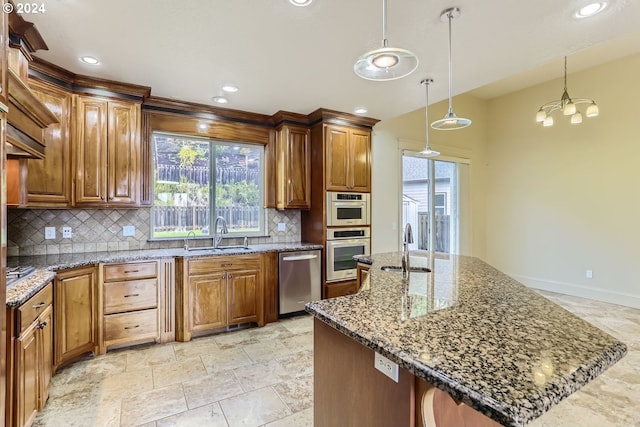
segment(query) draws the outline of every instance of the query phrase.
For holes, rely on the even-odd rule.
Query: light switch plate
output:
[[[123,236],[126,237],[131,237],[135,236],[135,226],[134,226],[128,225],[130,226],[123,226]]]
[[[66,227],[62,227],[62,232],[63,238],[72,238],[72,231],[71,227],[65,226]]]
[[[375,352],[374,364],[375,368],[397,383],[398,383],[399,379],[399,366],[385,357]]]
[[[55,239],[56,237],[56,231],[55,227],[45,227],[45,239]]]

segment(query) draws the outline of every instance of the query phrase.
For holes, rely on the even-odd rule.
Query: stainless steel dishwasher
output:
[[[279,254],[279,313],[280,315],[303,311],[306,303],[310,301],[321,299],[321,265],[320,250],[310,250],[308,251],[284,252]]]

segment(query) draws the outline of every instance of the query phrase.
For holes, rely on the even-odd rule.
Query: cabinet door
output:
[[[137,203],[137,196],[140,177],[138,154],[140,147],[139,137],[140,133],[139,128],[140,105],[128,103],[109,101],[108,106],[108,194],[107,200],[109,204],[122,204],[129,205]]]
[[[75,151],[76,193],[75,198],[77,204],[105,204],[107,191],[107,123],[108,105],[107,101],[81,96],[77,96],[75,100]]]
[[[38,381],[39,371],[37,330],[38,332],[38,323],[34,322],[16,341],[16,386],[15,395],[17,399],[16,420],[18,426],[24,426],[31,425],[38,411],[38,405],[39,385]]]
[[[27,194],[27,207],[68,207],[72,205],[71,194],[71,154],[70,133],[71,95],[65,91],[39,81],[30,80],[30,87],[33,92],[56,117],[60,123],[50,125],[44,130],[45,154],[45,159],[28,159]]]
[[[222,272],[204,276],[189,277],[189,302],[191,321],[191,332],[203,331],[223,327],[227,325],[227,301],[226,272]]]
[[[370,134],[368,131],[350,130],[349,145],[349,156],[348,179],[351,190],[361,192],[370,192],[370,169],[371,161]]]
[[[52,376],[53,358],[53,315],[52,308],[50,305],[40,316],[37,330],[39,354],[38,360],[39,364],[39,402],[38,409],[42,410],[46,403],[49,393],[49,388]]]
[[[330,191],[339,191],[350,190],[347,173],[348,169],[349,154],[348,139],[349,134],[347,128],[343,128],[328,126],[326,130],[326,189]]]
[[[281,138],[278,145],[278,153],[277,178],[278,182],[277,209],[310,209],[310,148],[310,130],[302,127],[290,127],[288,126],[283,128]]]
[[[90,352],[97,353],[97,296],[96,271],[95,267],[91,267],[59,272],[55,283],[54,292],[55,338],[55,366],[57,367],[78,356]]]
[[[258,321],[260,306],[263,300],[259,297],[260,291],[260,272],[257,270],[247,270],[243,271],[229,271],[227,277],[228,281],[229,303],[229,324],[234,324]]]

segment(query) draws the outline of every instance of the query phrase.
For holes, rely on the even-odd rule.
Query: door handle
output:
[[[297,256],[286,256],[282,258],[282,261],[288,261],[305,260],[314,259],[318,258],[318,255],[299,255]]]

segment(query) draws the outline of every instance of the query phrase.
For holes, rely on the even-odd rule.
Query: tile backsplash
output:
[[[88,210],[80,209],[58,210],[32,209],[7,209],[7,231],[8,237],[7,256],[19,256],[126,250],[178,248],[184,245],[184,240],[150,241],[151,208],[138,209],[100,209]],[[301,231],[300,226],[301,216],[298,210],[281,211],[274,209],[266,209],[267,237],[249,237],[249,244],[296,242],[300,241]],[[56,227],[56,239],[45,240],[45,227]],[[131,237],[123,237],[123,226],[135,226],[135,235]],[[62,238],[62,229],[65,225],[72,228],[72,238]],[[222,244],[242,244],[242,238],[225,240]],[[278,223],[284,223],[287,231],[278,231]],[[211,239],[202,241],[202,245],[211,245]]]

